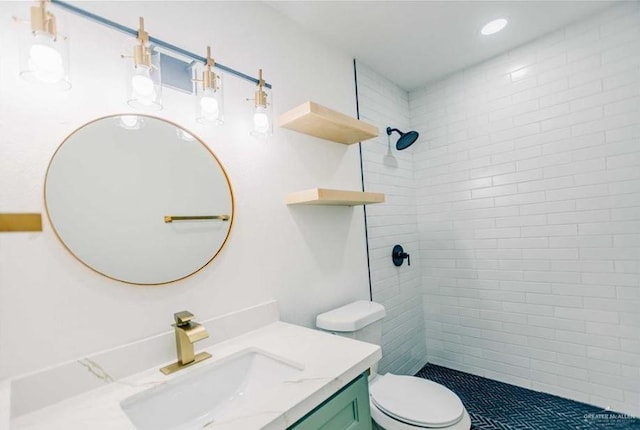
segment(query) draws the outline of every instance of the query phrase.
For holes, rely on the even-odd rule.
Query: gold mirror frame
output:
[[[187,278],[199,272],[212,262],[221,252],[229,241],[235,218],[235,198],[231,182],[224,166],[210,148],[199,137],[175,123],[162,118],[150,115],[137,114],[114,114],[101,117],[88,122],[77,128],[67,136],[57,148],[49,162],[45,175],[43,198],[47,218],[57,239],[72,256],[94,272],[116,281],[138,286],[157,286],[179,281]],[[227,214],[208,217],[196,216],[195,219],[216,219],[229,224],[226,234],[218,248],[206,262],[185,275],[164,281],[147,283],[143,282],[136,282],[120,278],[96,269],[77,255],[65,241],[53,222],[47,198],[47,187],[52,166],[56,157],[64,146],[76,133],[97,122],[111,119],[115,120],[124,116],[134,116],[148,120],[158,120],[186,133],[202,146],[212,157],[225,179],[229,194],[231,214]],[[192,218],[172,215],[173,220]],[[169,223],[173,221],[165,215],[164,222]]]

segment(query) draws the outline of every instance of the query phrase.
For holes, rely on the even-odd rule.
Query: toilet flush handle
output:
[[[403,263],[405,258],[407,259],[409,267],[410,265],[410,254],[404,252],[403,247],[400,245],[395,245],[392,251],[392,260],[395,266],[401,266]]]

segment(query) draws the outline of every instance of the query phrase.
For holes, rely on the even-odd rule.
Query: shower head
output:
[[[395,128],[387,127],[386,132],[389,137],[394,131],[401,135],[396,144],[396,150],[403,150],[411,146],[418,138],[420,134],[416,131],[410,131],[405,133]]]

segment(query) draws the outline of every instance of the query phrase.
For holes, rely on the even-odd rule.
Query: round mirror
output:
[[[140,115],[116,115],[95,120],[77,129],[59,147],[52,158],[45,178],[45,203],[48,216],[55,232],[67,249],[84,264],[105,276],[128,283],[151,285],[167,283],[186,277],[207,265],[220,251],[226,242],[233,222],[234,202],[232,190],[224,168],[208,147],[187,131],[162,119]]]

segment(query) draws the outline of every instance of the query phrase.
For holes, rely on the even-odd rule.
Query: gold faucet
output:
[[[193,344],[198,341],[208,338],[208,334],[204,326],[192,320],[194,315],[187,311],[182,311],[174,314],[175,322],[172,326],[175,327],[175,335],[178,361],[159,370],[167,375],[212,357],[209,353],[205,352],[194,354],[194,348]]]

